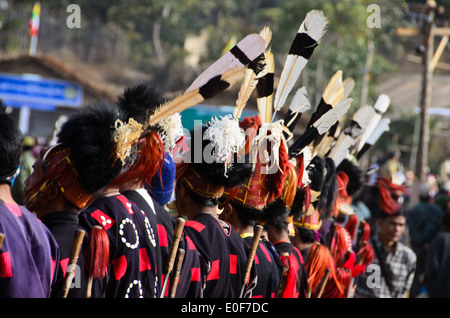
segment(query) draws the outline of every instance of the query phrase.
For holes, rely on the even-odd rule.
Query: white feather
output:
[[[300,26],[298,32],[306,33],[317,42],[321,39],[326,32],[326,27],[328,23],[327,19],[324,15],[323,11],[317,10],[312,10],[308,12],[303,23]]]
[[[385,94],[381,94],[378,98],[376,102],[375,101],[374,109],[381,113],[385,113],[390,104],[390,97]]]
[[[271,88],[272,93],[269,96],[259,97],[257,93],[257,102],[258,114],[260,118],[263,122],[270,122],[272,118],[273,104],[273,85]],[[273,54],[269,48],[264,54],[265,58],[266,65],[264,68],[265,74],[269,73],[274,74],[274,59]],[[260,83],[258,77],[258,83]]]
[[[286,99],[307,63],[309,61],[301,56],[289,54],[288,55],[281,74],[280,79],[275,96],[274,111],[273,118],[276,112],[284,106]],[[306,33],[318,43],[326,31],[326,26],[328,22],[322,11],[317,10],[313,10],[308,12],[304,20],[300,26],[297,33]]]
[[[302,114],[307,111],[311,108],[311,105],[308,99],[306,87],[301,87],[303,88],[298,89],[292,100],[289,108],[294,115],[286,125],[288,128],[300,113],[301,114]]]
[[[378,123],[374,130],[367,140],[366,144],[374,145],[376,142],[384,132],[389,131],[390,118],[382,118]]]
[[[333,147],[328,157],[332,158],[335,163],[337,167],[346,157],[349,152],[350,148],[355,144],[355,139],[350,136],[345,134],[341,134],[338,138],[337,142],[335,147]]]
[[[306,87],[301,87],[301,88],[297,90],[291,102],[289,109],[293,112],[303,113],[309,110],[311,107],[310,101],[308,99],[308,95]]]
[[[280,79],[277,90],[276,89],[274,108],[274,114],[284,106],[286,99],[295,83],[300,75],[301,72],[307,64],[308,60],[300,56],[292,55],[288,55],[285,63],[284,68],[281,74]]]
[[[360,127],[364,130],[368,127],[372,119],[375,114],[375,112],[374,108],[368,105],[361,107],[360,107],[354,114],[352,118],[355,122],[357,122]]]
[[[353,78],[348,78],[343,81],[344,90],[343,99],[345,99],[349,97],[355,86],[355,82]]]
[[[220,58],[215,62],[196,78],[196,79],[186,91],[186,93],[195,90],[202,86],[212,78],[218,75],[222,74],[226,71],[238,67],[242,67],[243,65],[229,50]],[[239,48],[250,60],[254,60],[256,58],[265,51],[266,47],[266,43],[264,39],[258,34],[249,34],[237,44]]]
[[[257,102],[258,115],[264,123],[265,121],[266,123],[266,119],[265,115],[267,114],[268,108],[272,106],[271,103],[271,99],[267,98],[260,98],[256,100],[258,101]],[[270,121],[270,117],[268,120]]]
[[[348,98],[348,99],[340,101],[335,107],[331,109],[314,122],[313,125],[318,131],[320,135],[324,134],[327,131],[347,112],[350,107],[351,103],[353,100],[352,98]]]
[[[244,79],[242,83],[239,91],[235,109],[233,113],[233,117],[237,120],[239,119],[241,115],[243,110],[247,103],[258,82],[259,75],[257,76],[252,69],[246,69],[245,72]],[[263,71],[259,73],[265,73]]]
[[[381,94],[378,98],[373,108],[375,113],[372,117],[372,119],[368,126],[366,128],[358,143],[358,145],[356,151],[358,151],[359,152],[367,141],[367,140],[374,130],[381,118],[383,113],[386,111],[390,104],[390,99],[387,95],[383,94]]]
[[[344,87],[343,83],[342,78],[343,73],[342,70],[338,70],[333,76],[330,80],[322,95],[322,97],[327,104],[331,105],[335,105],[341,101],[346,99],[343,99],[344,93]]]

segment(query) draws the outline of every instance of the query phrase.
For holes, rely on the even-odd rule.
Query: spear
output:
[[[178,252],[177,257],[175,263],[175,269],[174,274],[171,280],[172,283],[170,285],[169,298],[175,298],[177,286],[178,286],[178,282],[180,275],[182,265],[185,254],[185,250],[180,248]]]
[[[169,251],[169,256],[168,261],[166,267],[166,273],[161,293],[160,298],[164,298],[165,290],[166,290],[170,275],[172,271],[174,265],[175,259],[178,249],[179,244],[184,227],[185,221],[182,217],[178,217],[175,225],[172,242],[171,243]]]
[[[246,285],[247,285],[250,273],[251,267],[252,267],[254,258],[263,229],[263,226],[259,225],[256,225],[253,237],[248,254],[247,261],[246,260],[245,270],[242,283],[240,294],[239,298],[243,298],[244,293]]]
[[[85,235],[85,231],[81,229],[77,229],[75,233],[71,251],[68,265],[66,274],[64,279],[63,288],[63,298],[67,298],[75,273],[76,265],[77,264],[82,243]]]

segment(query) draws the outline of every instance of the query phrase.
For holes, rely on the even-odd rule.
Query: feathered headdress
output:
[[[132,118],[140,124],[144,125],[148,119],[166,100],[161,92],[154,87],[151,83],[145,82],[126,88],[121,96],[118,97],[118,104],[126,113],[128,119]],[[164,149],[170,152],[174,147],[179,138],[183,135],[183,128],[181,120],[181,116],[178,112],[165,118],[154,127],[149,127],[150,130],[154,130],[158,132],[164,145]]]
[[[334,125],[330,127],[329,131],[322,137],[320,141],[315,147],[315,152],[317,155],[326,156],[329,152],[329,151],[335,144],[337,139],[340,135],[343,129],[342,125],[343,125],[345,113]],[[347,78],[342,83],[344,88],[343,95],[341,100],[346,100],[350,95],[354,87],[355,83],[352,78]]]
[[[267,180],[268,175],[261,172],[263,165],[256,156],[256,162],[252,162],[253,167],[251,176],[247,183],[241,185],[234,190],[232,189],[226,189],[225,192],[224,202],[231,202],[244,207],[252,211],[261,211],[266,206],[269,194],[269,188]],[[245,131],[246,139],[246,146],[243,148],[242,155],[248,155],[251,159],[253,150],[252,146],[254,138],[257,136],[258,131],[262,124],[261,119],[257,116],[253,116],[251,117],[247,117],[239,122],[239,126]]]
[[[378,98],[373,107],[374,112],[373,113],[370,121],[360,138],[359,138],[357,146],[354,152],[356,153],[360,152],[373,132],[375,132],[375,129],[382,117],[388,108],[390,104],[390,97],[382,93]]]
[[[316,10],[312,10],[306,14],[304,21],[301,23],[296,36],[291,46],[285,62],[275,96],[274,111],[273,116],[284,106],[286,99],[309,59],[313,53],[319,42],[325,33],[328,22],[322,11]]]
[[[60,190],[67,200],[80,209],[85,207],[92,195],[106,186],[119,174],[122,168],[122,162],[117,156],[117,145],[114,140],[115,124],[116,120],[123,120],[124,116],[116,104],[105,102],[100,102],[85,107],[77,113],[71,116],[63,125],[57,135],[58,143],[50,148],[43,149],[40,155],[43,167],[44,175],[32,185],[28,186],[28,200],[27,205],[32,209],[33,204],[48,187],[49,182],[53,182]]]
[[[139,139],[150,132],[153,127],[160,124],[164,127],[170,126],[175,121],[167,119],[186,109],[213,97],[222,92],[242,79],[245,66],[250,63],[264,52],[266,45],[265,41],[259,34],[250,34],[214,63],[198,77],[185,93],[178,97],[157,107],[146,121],[142,125],[131,119],[127,122],[118,122],[116,130],[116,138],[121,145],[120,151],[123,158],[129,155]]]
[[[188,93],[199,89],[207,84],[211,79],[219,77],[231,70],[235,69],[242,70],[251,62],[259,57],[263,53],[267,46],[266,41],[260,34],[249,34],[221,57],[196,78],[186,91]]]
[[[388,118],[383,118],[381,119],[380,119],[373,131],[368,138],[366,142],[361,149],[361,150],[357,151],[356,155],[355,156],[358,161],[378,140],[384,132],[389,131],[390,127],[389,129],[390,119]]]
[[[117,143],[114,139],[115,129],[115,125],[117,121],[126,121],[123,112],[113,103],[102,102],[90,106],[84,107],[82,111],[70,117],[63,125],[57,136],[58,142],[67,146],[71,150],[70,159],[80,177],[80,181],[83,186],[88,192],[93,193],[101,189],[110,183],[121,171],[123,167],[123,163],[119,158],[118,154],[120,151]]]
[[[119,186],[126,182],[133,180],[139,180],[144,183],[150,181],[155,174],[161,169],[165,153],[164,145],[161,136],[167,136],[167,134],[171,134],[174,129],[176,134],[182,128],[180,120],[179,127],[171,129],[167,127],[162,128],[159,124],[151,128],[147,134],[142,128],[149,117],[165,100],[162,94],[148,83],[141,83],[135,86],[128,87],[121,96],[118,97],[118,103],[121,109],[125,112],[127,124],[122,123],[118,123],[118,130],[122,131],[122,135],[116,135],[116,140],[121,142],[130,140],[131,142],[136,137],[137,140],[135,144],[130,144],[130,155],[133,159],[128,163],[127,168],[111,184]],[[131,134],[127,134],[127,130],[122,130],[122,126],[131,129],[135,128],[135,135]],[[176,140],[174,136],[170,143],[175,143]],[[172,116],[180,115],[176,113]]]
[[[338,71],[331,79],[324,92],[317,108],[312,115],[305,131],[289,148],[289,152],[290,156],[297,156],[303,148],[309,145],[314,141],[316,145],[320,142],[320,138],[347,112],[353,99],[349,98],[343,100],[344,88],[342,82],[342,71]],[[314,156],[317,152],[313,149]]]
[[[359,108],[354,114],[349,124],[344,128],[342,132],[339,136],[335,144],[330,151],[331,152],[327,155],[334,160],[336,165],[339,165],[346,157],[350,152],[355,145],[357,141],[358,137],[362,135],[370,123],[375,113],[374,109],[368,105]]]
[[[229,65],[224,65],[223,61],[227,61],[230,63],[240,63],[244,69],[244,79],[241,84],[241,86],[233,115],[229,115],[219,118],[213,117],[204,133],[204,139],[212,142],[214,148],[212,155],[215,160],[225,163],[225,177],[233,157],[237,154],[245,144],[245,137],[243,131],[239,126],[239,119],[246,104],[251,94],[255,88],[259,78],[264,75],[264,52],[271,38],[271,32],[269,28],[264,28],[259,35],[252,35],[243,40],[239,43],[220,59],[221,63],[214,63],[210,70],[214,71],[214,65],[219,66],[219,68],[228,69]],[[255,42],[253,46],[249,46],[249,40]],[[262,39],[263,45],[259,44]],[[209,74],[206,70],[205,74]],[[199,76],[204,78],[204,75]]]
[[[271,54],[269,48],[268,51],[261,54],[255,59],[247,65],[245,72],[244,79],[241,84],[240,90],[238,94],[238,98],[236,102],[236,106],[234,111],[233,116],[235,120],[239,120],[243,110],[247,103],[252,93],[255,89],[260,79],[266,75],[268,71],[273,73],[273,60],[270,66],[270,61],[267,61],[267,54]],[[267,48],[271,40],[272,34],[270,28],[264,27],[259,33],[266,43]],[[269,71],[267,68],[269,65]]]
[[[252,171],[252,166],[247,158],[238,158],[237,151],[228,153],[226,157],[215,156],[216,146],[213,139],[217,135],[205,134],[212,123],[207,123],[206,126],[196,126],[191,132],[190,149],[184,156],[183,162],[177,164],[176,175],[177,182],[181,182],[192,192],[204,198],[210,199],[215,198],[220,198],[226,189],[231,189],[245,182],[250,178]],[[223,160],[229,160],[229,165],[225,165]],[[235,122],[232,118],[228,120]]]

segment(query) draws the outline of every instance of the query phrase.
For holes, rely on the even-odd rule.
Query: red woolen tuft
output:
[[[289,158],[287,150],[283,142],[281,142],[279,149],[279,169],[276,173],[269,176],[269,198],[268,203],[275,199],[281,196],[288,168],[290,164],[289,162]]]
[[[161,171],[165,155],[163,143],[158,133],[152,130],[150,133],[145,135],[140,141],[142,141],[139,151],[139,157],[132,167],[117,177],[112,183],[114,185],[120,186],[132,180],[138,180],[145,183],[150,181],[155,174]]]
[[[399,211],[401,208],[400,204],[391,196],[393,195],[397,195],[402,193],[407,195],[406,187],[392,183],[388,179],[384,178],[378,178],[379,198],[379,204],[381,209],[386,213],[392,215]]]
[[[89,274],[95,278],[102,278],[106,277],[109,258],[109,252],[110,248],[109,243],[109,239],[105,230],[98,226],[94,226],[91,231],[89,242],[88,259],[88,264]]]
[[[349,233],[352,239],[353,240],[355,236],[357,228],[358,223],[358,219],[357,215],[353,214],[351,215],[350,215],[347,222],[345,226],[345,228]]]

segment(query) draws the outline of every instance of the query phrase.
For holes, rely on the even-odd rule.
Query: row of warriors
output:
[[[343,298],[352,296],[359,276],[373,260],[373,249],[369,243],[370,225],[357,217],[350,206],[353,194],[362,186],[362,172],[357,162],[384,130],[382,114],[388,106],[361,106],[348,121],[345,116],[350,107],[351,79],[343,81],[341,70],[332,77],[308,123],[299,137],[294,138],[294,130],[302,115],[311,109],[305,88],[298,89],[288,108],[284,105],[301,72],[326,31],[327,20],[321,11],[313,10],[306,15],[291,46],[275,93],[273,56],[270,50],[271,31],[266,27],[258,34],[250,34],[202,73],[182,95],[169,101],[147,82],[131,86],[114,102],[100,102],[88,105],[67,120],[57,133],[57,144],[42,149],[33,167],[34,171],[25,183],[25,207],[19,207],[7,197],[0,200],[2,243],[0,254],[0,295],[7,297],[143,298]],[[181,124],[181,112],[217,95],[240,81],[241,85],[234,112],[185,131]],[[5,140],[20,140],[20,132],[11,127],[11,119],[2,114],[1,130]],[[241,118],[242,111],[253,92],[257,95],[258,115]],[[18,164],[10,162],[10,170],[2,172],[1,189],[10,188]],[[388,179],[378,184],[395,193],[403,189],[392,187]],[[384,190],[381,196],[390,202],[396,199]],[[25,240],[32,243],[22,248]]]

